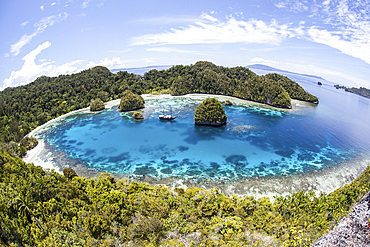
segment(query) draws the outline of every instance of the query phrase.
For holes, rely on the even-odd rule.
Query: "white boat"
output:
[[[161,115],[159,115],[159,119],[162,120],[169,121],[173,120],[177,118],[177,116],[173,116],[172,113],[172,107],[171,109],[170,107],[170,111],[171,113],[169,114],[165,114],[163,109],[163,114]]]

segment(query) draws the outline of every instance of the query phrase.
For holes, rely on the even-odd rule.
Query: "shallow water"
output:
[[[286,175],[311,173],[316,170],[351,162],[359,157],[368,157],[370,148],[370,129],[368,125],[370,121],[370,100],[359,96],[335,89],[329,82],[323,81],[324,86],[318,86],[314,79],[302,76],[292,75],[288,77],[298,82],[310,92],[319,97],[320,105],[296,101],[292,110],[274,109],[233,98],[227,98],[235,104],[230,107],[224,107],[228,118],[227,125],[222,127],[195,126],[193,118],[195,107],[208,95],[194,95],[178,97],[146,97],[146,107],[142,110],[145,120],[139,122],[132,120],[132,113],[120,113],[116,107],[97,113],[81,113],[70,116],[51,128],[36,134],[37,138],[44,139],[47,144],[54,146],[57,151],[62,151],[75,160],[96,171],[105,171],[121,175],[142,175],[159,178],[174,177],[187,179],[202,178],[214,181],[237,180],[248,177],[272,177]],[[178,117],[174,122],[162,122],[157,119],[163,108],[166,112],[171,108]],[[226,97],[217,96],[221,101]]]

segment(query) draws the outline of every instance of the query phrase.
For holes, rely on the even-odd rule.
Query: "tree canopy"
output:
[[[227,118],[227,117],[221,103],[216,99],[214,98],[207,98],[199,105],[197,107],[194,113],[194,116],[195,124],[202,125],[207,125],[218,126],[226,124]]]
[[[7,246],[171,246],[308,246],[322,235],[329,229],[333,228],[348,211],[354,203],[370,190],[370,167],[359,178],[330,194],[317,196],[311,191],[303,191],[286,196],[276,196],[273,203],[267,198],[256,199],[252,196],[224,195],[217,189],[206,190],[198,188],[169,188],[162,186],[128,181],[127,179],[116,179],[104,172],[97,179],[78,176],[69,167],[63,171],[64,175],[25,163],[19,158],[0,152],[0,246]]]
[[[145,101],[144,100],[141,96],[133,93],[129,90],[126,90],[123,94],[119,106],[120,111],[130,111],[139,109],[144,108]]]

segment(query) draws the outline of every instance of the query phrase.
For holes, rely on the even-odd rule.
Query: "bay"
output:
[[[370,121],[369,99],[335,89],[332,82],[323,81],[323,86],[317,85],[315,78],[293,74],[288,76],[302,85],[305,89],[319,98],[320,103],[316,105],[299,101],[293,101],[293,110],[278,109],[255,103],[229,97],[204,95],[189,95],[176,97],[165,95],[158,97],[147,95],[145,107],[142,111],[145,118],[143,121],[132,120],[132,113],[120,113],[117,106],[99,113],[78,113],[65,118],[57,124],[35,135],[42,140],[55,152],[62,152],[67,158],[61,166],[69,166],[72,160],[91,170],[102,172],[109,172],[118,176],[150,177],[162,181],[167,178],[185,181],[208,181],[210,186],[224,184],[234,184],[243,180],[256,178],[273,179],[291,176],[311,175],[319,170],[326,175],[327,170],[345,166],[354,166],[354,161],[362,161],[360,166],[352,176],[344,178],[340,185],[351,179],[366,167],[365,160],[369,159],[370,141],[370,129],[368,125]],[[222,101],[228,99],[235,104],[224,108],[228,117],[227,125],[222,127],[195,126],[193,118],[196,106],[208,97],[215,97]],[[170,109],[179,117],[173,122],[161,122],[157,116]],[[303,187],[298,186],[295,190]]]

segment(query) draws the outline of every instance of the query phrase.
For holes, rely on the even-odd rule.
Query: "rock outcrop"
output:
[[[315,247],[319,247],[334,246],[338,247],[351,246],[370,246],[370,193],[369,191],[353,208],[351,212],[345,217],[344,217],[336,227],[328,232],[325,236],[321,237],[318,241],[310,246]]]
[[[119,106],[120,111],[130,111],[139,109],[144,108],[145,101],[144,100],[141,96],[133,93],[129,90],[125,90],[127,91],[124,91]]]
[[[197,125],[201,125],[220,126],[226,124],[227,120],[227,117],[221,103],[216,99],[212,98],[206,98],[196,109],[194,115],[195,124]]]

